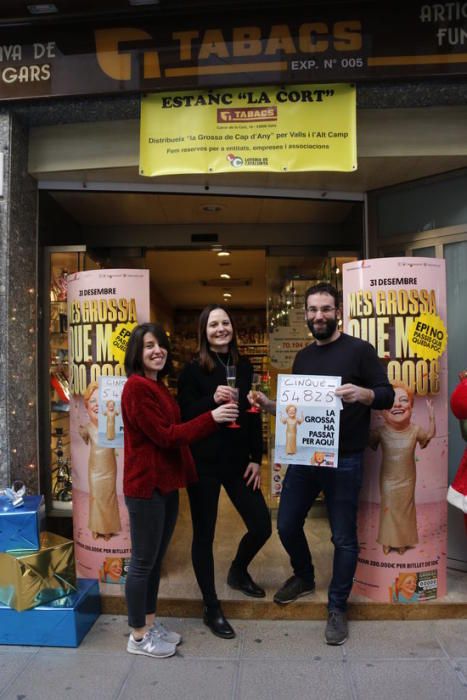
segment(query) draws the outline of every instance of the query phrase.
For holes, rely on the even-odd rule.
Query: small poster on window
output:
[[[338,454],[341,401],[335,394],[335,389],[341,385],[341,377],[329,376],[279,374],[277,387],[275,461],[282,464],[298,464],[336,468],[338,463]]]

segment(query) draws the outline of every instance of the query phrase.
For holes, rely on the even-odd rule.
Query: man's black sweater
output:
[[[360,403],[343,403],[340,419],[339,453],[343,454],[361,451],[366,447],[368,440],[370,417],[370,409],[383,409],[392,407],[394,399],[394,391],[387,378],[386,372],[379,360],[375,350],[372,345],[367,342],[342,333],[335,341],[322,345],[312,343],[296,354],[292,370],[293,374],[341,376],[343,384],[350,383],[373,390],[375,397],[371,407]]]

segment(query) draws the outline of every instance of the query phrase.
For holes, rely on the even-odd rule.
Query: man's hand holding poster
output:
[[[341,401],[335,394],[335,389],[341,385],[341,378],[331,376],[279,374],[277,388],[275,446],[275,461],[284,464],[300,464],[324,467],[337,467],[338,453]]]

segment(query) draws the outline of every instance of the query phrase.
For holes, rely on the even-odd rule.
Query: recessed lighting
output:
[[[59,12],[57,6],[53,3],[39,3],[35,4],[27,5],[28,11],[32,14],[38,15],[41,14],[50,14]]]
[[[159,5],[159,0],[128,0],[129,4],[132,6],[155,5]]]
[[[226,250],[222,250],[218,252],[217,251],[217,255],[221,257],[230,256],[230,252]]]
[[[220,276],[220,278],[226,279],[230,279],[232,277],[227,273],[221,273]]]
[[[224,292],[223,295],[223,297],[227,299],[227,298],[231,298],[232,296],[233,295],[229,292]]]
[[[201,206],[201,210],[208,213],[216,213],[222,210],[224,208],[222,207],[223,206],[210,204],[211,205],[205,205]]]

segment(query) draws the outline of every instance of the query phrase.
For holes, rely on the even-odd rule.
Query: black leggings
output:
[[[156,609],[160,577],[161,565],[176,524],[179,498],[178,491],[173,491],[165,495],[155,491],[152,497],[148,499],[125,497],[125,501],[129,512],[132,552],[125,590],[128,610],[128,623],[130,627],[138,629],[144,627],[147,614],[155,613]]]
[[[260,489],[254,490],[246,485],[242,475],[230,474],[226,476],[201,476],[198,482],[188,488],[193,528],[192,558],[195,574],[206,606],[214,606],[218,604],[215,586],[213,547],[220,489],[222,484],[230,499],[242,518],[247,528],[247,532],[240,541],[233,564],[244,572],[254,557],[271,535],[271,517]]]

